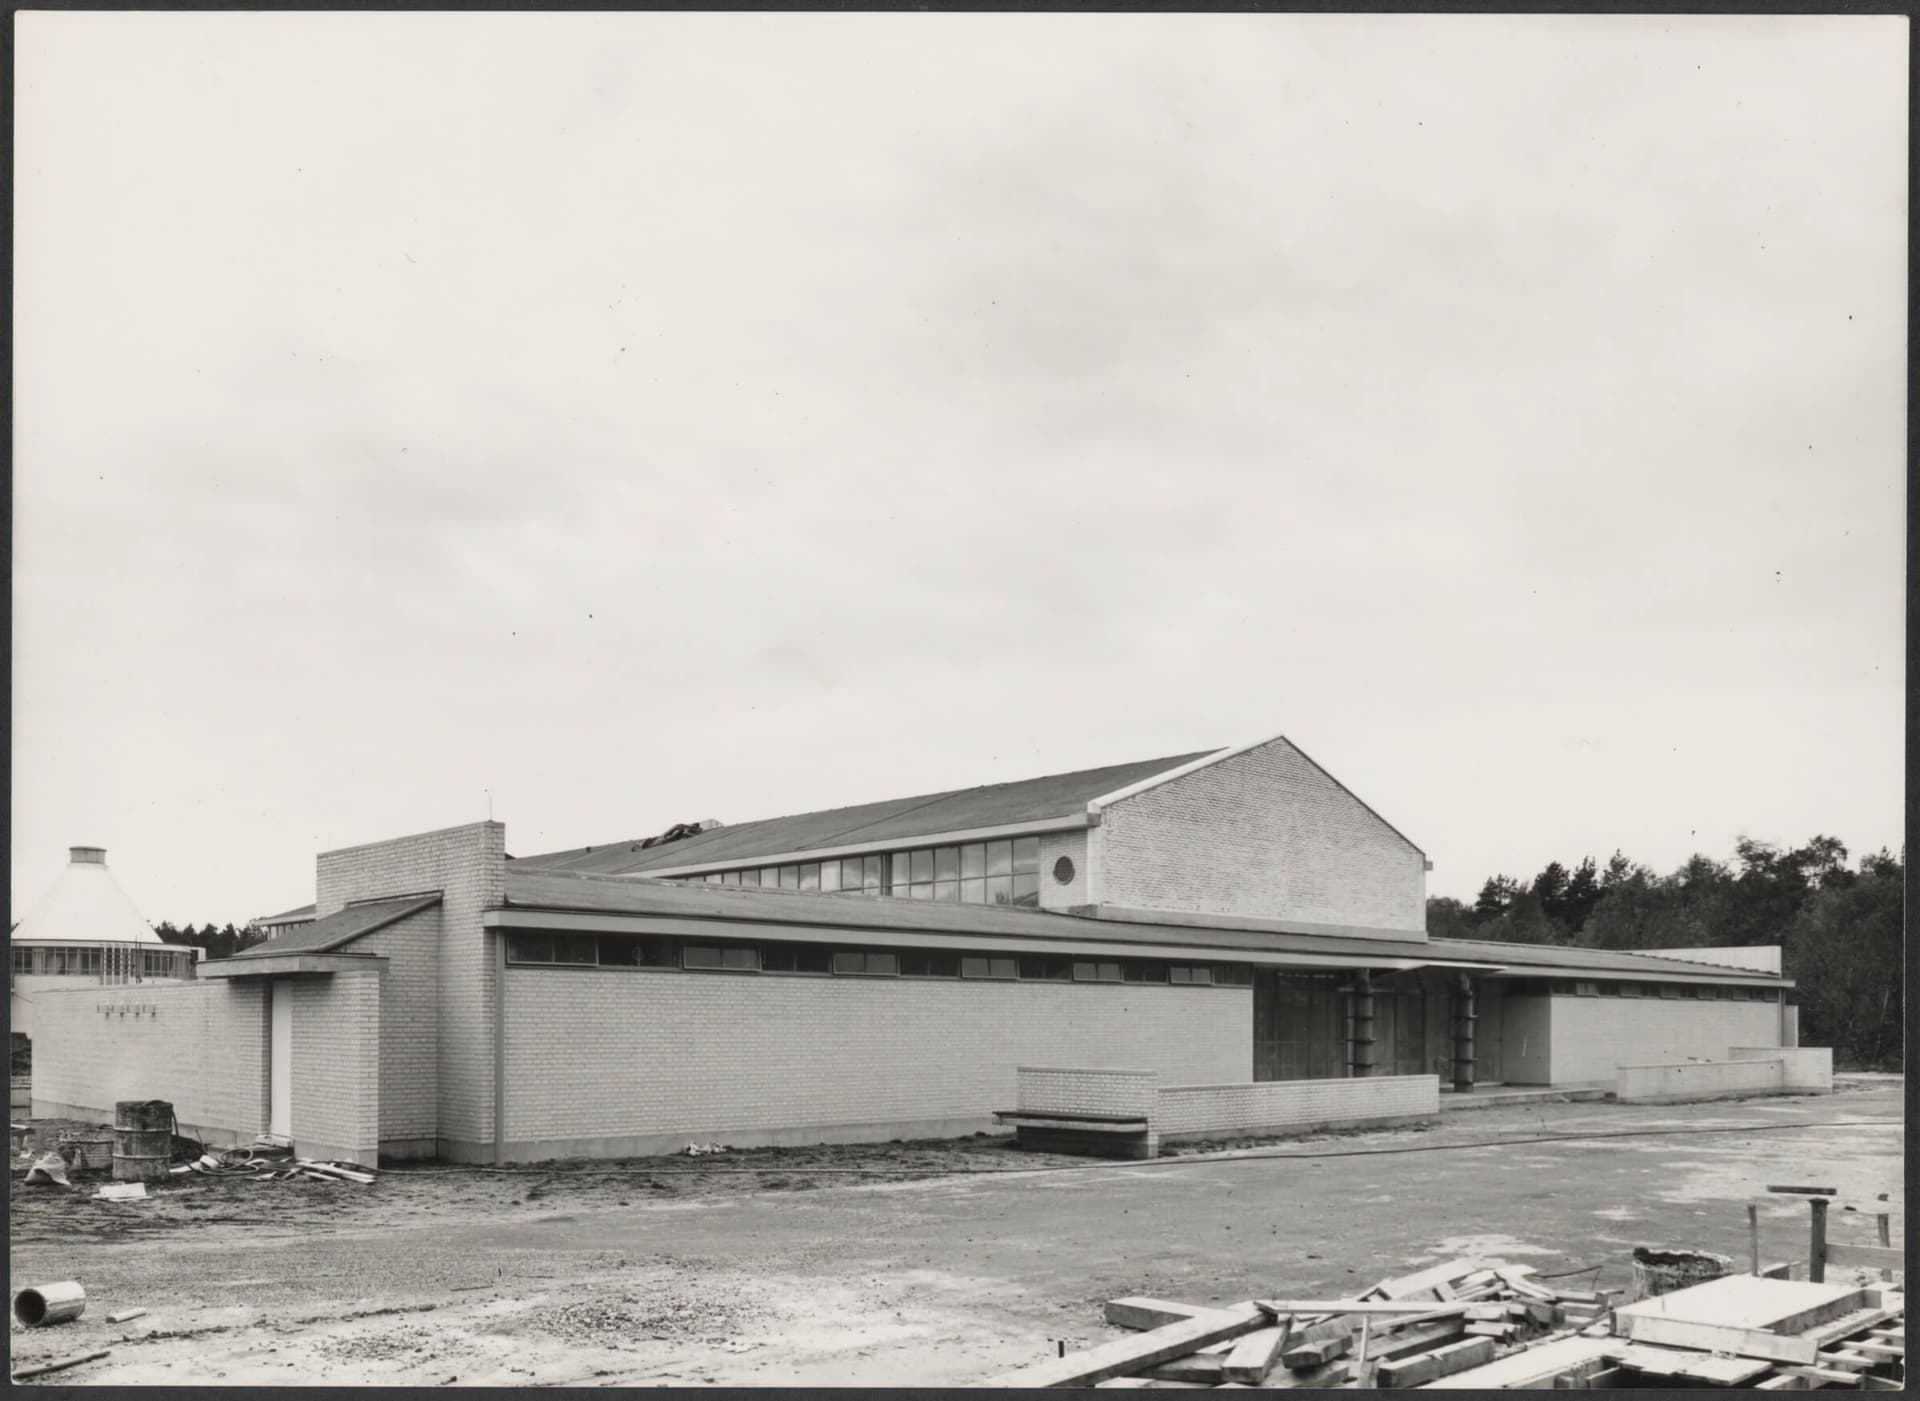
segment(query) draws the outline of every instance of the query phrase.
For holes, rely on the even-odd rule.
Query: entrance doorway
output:
[[[270,1048],[269,1073],[269,1133],[291,1139],[291,1085],[293,1050],[292,1021],[292,988],[289,980],[277,979],[269,982]]]

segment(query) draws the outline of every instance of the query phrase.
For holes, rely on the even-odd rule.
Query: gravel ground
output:
[[[87,1315],[72,1324],[11,1335],[16,1363],[110,1347],[108,1359],[45,1378],[46,1384],[629,1385],[965,1385],[1053,1352],[1110,1337],[1099,1315],[1104,1299],[1139,1292],[1211,1303],[1287,1291],[1342,1290],[1441,1259],[1479,1252],[1561,1271],[1592,1270],[1600,1287],[1623,1288],[1634,1243],[1708,1249],[1745,1258],[1745,1200],[1768,1181],[1829,1181],[1857,1199],[1901,1188],[1902,1084],[1876,1079],[1830,1097],[1662,1107],[1559,1103],[1448,1115],[1436,1127],[1289,1142],[1273,1155],[1101,1163],[1020,1153],[998,1140],[769,1150],[507,1173],[394,1169],[372,1186],[196,1178],[163,1184],[148,1203],[115,1204],[14,1183],[10,1253],[14,1284],[79,1278],[90,1294]],[[1763,1222],[1771,1258],[1805,1250],[1805,1210],[1784,1206]],[[1872,1241],[1870,1222],[1837,1219],[1834,1238]],[[139,1305],[151,1311],[133,1324],[106,1325],[106,1313]],[[1537,1136],[1631,1132],[1652,1136],[1528,1142]]]

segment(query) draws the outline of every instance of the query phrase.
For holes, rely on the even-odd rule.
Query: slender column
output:
[[[1351,1011],[1349,1055],[1349,1075],[1355,1077],[1365,1077],[1373,1074],[1375,1063],[1375,1041],[1374,1030],[1375,1008],[1370,972],[1362,968],[1353,974],[1349,992]]]
[[[1463,1093],[1471,1091],[1475,1082],[1475,1022],[1477,1018],[1474,982],[1470,974],[1462,973],[1457,977],[1453,1002],[1453,1052],[1452,1069],[1454,1090]]]

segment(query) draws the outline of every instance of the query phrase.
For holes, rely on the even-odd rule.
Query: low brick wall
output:
[[[1149,1155],[1164,1141],[1308,1132],[1329,1128],[1395,1124],[1436,1116],[1439,1111],[1439,1076],[1422,1075],[1224,1084],[1159,1086],[1154,1071],[1023,1067],[1018,1070],[1018,1111],[1038,1116],[1059,1115],[1063,1119],[1141,1117],[1149,1122],[1145,1137]],[[1039,1131],[1022,1126],[1023,1142]]]
[[[1618,1067],[1615,1090],[1618,1103],[1653,1103],[1714,1098],[1738,1094],[1781,1092],[1786,1088],[1783,1061],[1777,1058],[1751,1059]]]
[[[1782,1063],[1783,1089],[1828,1092],[1832,1091],[1832,1049],[1827,1047],[1736,1047],[1729,1050],[1729,1059],[1737,1061],[1756,1060],[1778,1060]]]
[[[1016,1067],[1016,1107],[1023,1112],[1039,1114],[1057,1113],[1084,1116],[1147,1118],[1155,1108],[1157,1073],[1150,1070]]]
[[[1357,1127],[1409,1121],[1439,1114],[1439,1076],[1413,1075],[1192,1086],[1163,1087],[1158,1090],[1151,1123],[1163,1142],[1194,1138],[1304,1132],[1335,1127]]]

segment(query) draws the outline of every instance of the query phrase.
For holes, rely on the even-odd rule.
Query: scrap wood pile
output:
[[[1671,1384],[1793,1389],[1839,1386],[1861,1389],[1901,1388],[1904,1383],[1904,1303],[1891,1288],[1856,1289],[1735,1275],[1615,1310],[1604,1293],[1553,1289],[1528,1267],[1463,1260],[1381,1283],[1354,1298],[1331,1300],[1253,1300],[1224,1307],[1199,1307],[1146,1298],[1112,1299],[1105,1310],[1108,1321],[1140,1332],[1004,1374],[990,1384],[1008,1387],[1406,1388],[1592,1388]]]
[[[256,1139],[252,1146],[219,1151],[208,1151],[188,1163],[171,1167],[170,1173],[177,1176],[192,1173],[213,1176],[235,1176],[264,1181],[301,1177],[313,1180],[370,1184],[376,1180],[375,1174],[355,1164],[297,1158],[289,1146],[264,1136]]]

